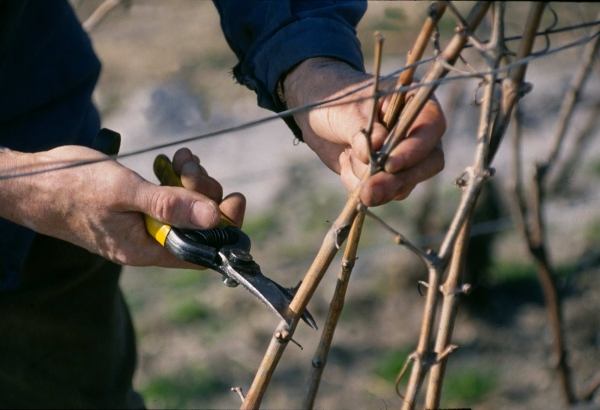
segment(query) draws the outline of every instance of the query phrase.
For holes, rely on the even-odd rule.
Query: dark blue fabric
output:
[[[364,71],[364,64],[360,44],[356,36],[355,28],[367,9],[366,1],[354,0],[307,1],[293,0],[213,0],[221,17],[221,25],[227,41],[240,61],[233,69],[235,79],[257,93],[258,106],[277,112],[284,111],[276,95],[277,83],[282,75],[299,63],[309,58],[323,56],[336,58],[346,62],[359,70]],[[285,120],[298,138],[302,139],[301,133],[291,117]]]
[[[17,1],[7,0],[0,4],[0,145],[22,152],[33,152],[51,149],[63,145],[70,144],[90,146],[100,127],[99,116],[91,101],[91,95],[100,72],[100,63],[94,53],[90,41],[66,0],[41,0]],[[14,289],[19,286],[19,273],[35,234],[31,230],[0,218],[0,291]]]

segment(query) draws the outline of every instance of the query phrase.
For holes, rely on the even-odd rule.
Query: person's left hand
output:
[[[369,167],[369,154],[366,139],[360,129],[366,129],[372,108],[372,85],[339,101],[334,106],[315,109],[308,112],[294,115],[296,122],[302,131],[304,140],[329,168],[341,175],[342,181],[350,192],[354,190],[360,180]],[[385,164],[385,172],[380,172],[369,178],[361,191],[361,202],[368,206],[382,205],[392,200],[400,200],[406,198],[417,184],[439,173],[444,168],[444,157],[440,140],[445,131],[446,125],[444,116],[436,100],[431,98],[427,103],[411,127],[406,138],[398,144]],[[372,81],[372,76],[358,71],[343,62],[328,58],[313,58],[304,61],[289,72],[284,81],[285,98],[289,109],[334,98]],[[372,135],[373,150],[378,150],[383,144],[389,132],[379,121],[389,104],[390,96],[381,100],[377,118]],[[397,79],[393,78],[381,83],[380,89],[393,90]],[[346,104],[339,104],[345,100],[359,100]]]

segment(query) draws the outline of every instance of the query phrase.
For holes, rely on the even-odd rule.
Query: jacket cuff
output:
[[[277,93],[277,84],[289,70],[306,59],[317,57],[332,57],[347,63],[357,70],[364,72],[364,63],[360,43],[354,30],[334,20],[325,18],[307,18],[287,25],[281,29],[266,43],[257,51],[252,71],[263,77],[257,79],[265,88],[258,86],[256,90],[258,95],[258,104],[262,107],[276,112],[280,112],[286,109],[279,100]],[[302,133],[292,117],[283,118],[298,140],[302,140]]]

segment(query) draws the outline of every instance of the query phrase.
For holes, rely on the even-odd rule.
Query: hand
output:
[[[367,128],[373,102],[370,98],[342,105],[337,104],[346,100],[362,99],[371,95],[372,85],[337,102],[336,106],[319,108],[293,116],[303,133],[304,140],[328,167],[340,175],[343,182],[349,191],[353,191],[369,166],[369,154],[365,136],[360,130]],[[444,157],[440,140],[446,128],[445,119],[437,101],[430,99],[414,122],[405,139],[394,149],[386,163],[385,170],[369,178],[361,192],[361,201],[368,206],[382,205],[392,200],[400,200],[406,198],[417,184],[439,173],[444,168]],[[288,73],[284,82],[285,96],[289,109],[308,104],[326,100],[342,95],[372,81],[372,76],[355,70],[343,62],[327,58],[315,58],[304,61]],[[383,144],[388,132],[380,122],[375,122],[372,136],[373,149],[378,150]],[[391,95],[381,100],[377,117],[382,118],[389,103]],[[381,89],[393,90],[396,79],[381,81]]]
[[[146,232],[143,214],[147,214],[159,221],[182,228],[205,229],[214,227],[219,221],[221,209],[236,223],[241,225],[245,206],[245,198],[239,194],[233,194],[221,201],[222,189],[219,183],[211,178],[186,148],[176,152],[174,164],[187,188],[163,187],[150,183],[134,172],[111,160],[88,165],[4,181],[0,181],[0,190],[4,199],[0,207],[0,216],[29,227],[38,232],[68,241],[107,258],[117,263],[138,266],[156,266],[186,268],[200,268],[195,265],[177,259]],[[30,170],[49,168],[75,161],[102,159],[107,157],[93,149],[77,146],[64,146],[49,151],[32,154],[19,153],[6,150],[0,152],[0,164]]]

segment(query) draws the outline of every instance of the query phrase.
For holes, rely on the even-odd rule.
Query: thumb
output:
[[[143,184],[143,188],[139,189],[135,194],[134,205],[135,210],[144,213],[161,222],[181,228],[196,229],[208,229],[216,226],[220,218],[220,211],[218,206],[215,202],[200,194],[184,188],[163,186],[159,186],[149,183]]]

